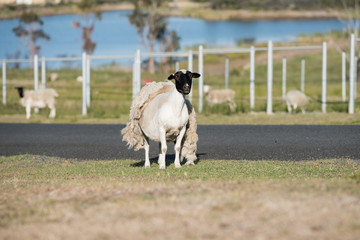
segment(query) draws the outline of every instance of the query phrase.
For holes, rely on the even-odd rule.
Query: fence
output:
[[[208,73],[204,73],[204,55],[216,54],[249,53],[249,94],[250,108],[254,110],[255,102],[255,60],[256,52],[267,51],[267,87],[266,110],[266,114],[272,114],[273,98],[272,94],[273,90],[273,51],[280,51],[305,50],[322,50],[321,81],[322,88],[321,99],[321,108],[323,113],[326,113],[327,97],[327,43],[325,42],[320,46],[300,46],[274,47],[272,41],[268,41],[267,47],[259,47],[224,49],[204,49],[202,45],[199,46],[198,51],[178,52],[164,52],[142,53],[138,49],[134,55],[120,56],[91,56],[83,53],[81,58],[41,58],[41,87],[46,88],[46,63],[53,61],[82,61],[82,114],[87,116],[87,110],[90,106],[91,100],[91,78],[90,74],[91,62],[98,59],[133,59],[132,76],[132,95],[134,98],[140,90],[141,86],[141,63],[142,58],[155,57],[182,57],[187,58],[188,68],[191,72],[193,69],[193,59],[197,54],[198,60],[198,72],[201,76],[198,81],[198,112],[202,113],[204,95],[203,91],[204,81],[204,77]],[[354,102],[356,91],[356,86],[355,75],[356,71],[355,58],[355,39],[352,34],[350,41],[349,93],[349,114],[354,114]],[[2,63],[3,105],[6,105],[6,67],[7,63],[31,62],[28,58],[21,60],[2,60]],[[342,98],[344,102],[346,98],[346,54],[342,52],[342,62],[341,66],[342,76]],[[34,89],[36,90],[39,85],[39,58],[35,55],[33,60],[34,70]],[[282,62],[282,96],[284,96],[286,91],[286,57]],[[301,90],[305,90],[305,61],[301,61]],[[225,88],[228,88],[229,70],[229,60],[225,59]],[[192,91],[188,97],[192,99]]]

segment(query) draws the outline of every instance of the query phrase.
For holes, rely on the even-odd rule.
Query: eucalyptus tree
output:
[[[92,54],[94,51],[96,47],[96,43],[92,41],[91,36],[94,30],[95,26],[95,22],[98,20],[102,20],[102,15],[100,11],[98,9],[98,5],[96,0],[82,0],[77,4],[78,10],[79,8],[80,13],[79,13],[83,21],[73,21],[72,23],[73,27],[80,28],[82,31],[82,35],[83,43],[82,50],[86,52],[88,54]]]
[[[43,24],[44,24],[39,15],[34,12],[35,11],[24,11],[19,18],[19,25],[12,29],[16,36],[20,38],[25,46],[29,51],[30,59],[33,59],[34,54],[39,54],[41,47],[41,40],[47,40],[47,41],[51,39],[49,35],[44,32],[42,28]]]
[[[169,1],[165,0],[133,0],[134,8],[133,12],[129,15],[129,19],[130,23],[136,27],[138,35],[139,35],[141,44],[146,48],[149,53],[151,53],[155,51],[156,44],[158,44],[160,49],[163,49],[168,51],[177,50],[179,43],[178,43],[180,38],[177,36],[176,32],[168,30],[168,24],[165,16],[162,15],[159,10]],[[155,62],[153,57],[149,57],[149,73],[155,73]]]

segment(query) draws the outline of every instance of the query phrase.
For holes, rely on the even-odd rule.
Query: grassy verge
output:
[[[171,163],[165,171],[159,171],[157,164],[153,164],[151,169],[143,169],[143,162],[128,160],[96,161],[78,161],[40,156],[22,155],[23,156],[0,157],[0,239],[7,239],[98,239],[147,239],[151,238],[168,239],[228,239],[251,238],[279,239],[356,239],[360,233],[360,164],[344,159],[293,162],[267,161],[200,161],[197,165],[175,169]]]
[[[339,68],[341,64],[341,55],[333,50],[329,50],[328,58],[327,109],[328,114],[321,115],[321,103],[317,102],[321,97],[321,54],[314,52],[289,52],[287,66],[287,90],[300,88],[300,63],[302,59],[306,59],[306,76],[305,93],[313,99],[307,107],[308,114],[304,115],[298,114],[286,115],[286,106],[281,99],[282,93],[282,68],[281,59],[285,56],[283,51],[274,53],[275,62],[274,67],[273,108],[274,116],[265,116],[267,87],[266,82],[266,52],[260,52],[256,54],[255,109],[251,110],[249,104],[249,83],[248,54],[228,54],[227,56],[230,60],[230,71],[229,88],[236,90],[236,101],[237,107],[235,113],[231,112],[227,105],[221,105],[214,107],[208,107],[205,102],[203,113],[198,115],[199,124],[330,124],[359,124],[359,98],[356,102],[356,114],[351,116],[347,115],[347,101],[342,102],[341,93],[341,72]],[[15,89],[16,86],[23,86],[28,89],[33,88],[33,72],[29,69],[7,69],[7,106],[0,104],[0,122],[78,123],[104,122],[109,123],[127,123],[132,96],[132,77],[131,73],[123,71],[121,67],[115,66],[111,68],[101,67],[91,70],[91,104],[86,117],[81,116],[81,110],[82,84],[75,80],[77,76],[81,75],[80,69],[70,69],[66,68],[46,71],[48,76],[53,72],[59,73],[59,80],[54,82],[48,81],[47,87],[55,88],[60,95],[57,101],[57,116],[55,120],[48,119],[49,109],[40,110],[39,115],[34,115],[29,121],[25,121],[25,109],[18,102],[19,98]],[[224,67],[223,62],[226,56],[214,55],[205,55],[204,82],[215,89],[224,88]],[[152,74],[142,71],[142,79],[152,79],[156,81],[164,81],[169,73],[160,73]],[[198,87],[195,79],[193,89],[193,97],[192,102],[197,110],[198,104]],[[180,62],[180,68],[186,68],[187,62]],[[194,61],[194,69],[197,69],[197,61]]]

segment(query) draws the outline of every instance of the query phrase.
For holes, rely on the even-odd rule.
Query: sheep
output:
[[[286,95],[284,100],[285,100],[289,114],[290,113],[292,112],[292,107],[295,111],[299,105],[300,109],[301,107],[302,113],[305,113],[305,108],[308,103],[308,98],[303,92],[296,90],[290,90]]]
[[[193,165],[196,158],[196,152],[198,137],[196,131],[196,120],[195,111],[189,101],[184,97],[191,92],[192,79],[200,77],[200,74],[184,70],[180,70],[168,77],[168,80],[175,79],[175,85],[171,82],[152,82],[145,85],[134,99],[130,111],[130,121],[121,132],[123,135],[123,141],[126,141],[130,148],[133,147],[135,151],[145,148],[145,168],[150,168],[149,151],[149,140],[153,140],[160,143],[160,151],[158,161],[160,170],[166,168],[165,158],[167,149],[167,142],[171,141],[175,142],[175,160],[174,164],[177,169],[181,167],[180,161],[185,157],[187,160],[186,165]],[[182,156],[179,158],[180,150]]]
[[[210,90],[210,86],[208,85],[204,85],[204,92],[206,96],[206,100],[209,105],[212,106],[215,104],[223,104],[225,103],[229,105],[230,109],[230,110],[234,112],[236,110],[235,97],[235,91],[231,89],[230,89]]]
[[[56,114],[56,109],[55,105],[56,103],[56,99],[54,98],[58,97],[58,93],[53,89],[52,88],[46,89],[40,89],[35,91],[33,90],[26,90],[24,91],[23,87],[17,87],[17,90],[20,97],[20,104],[26,108],[26,119],[29,119],[31,115],[31,108],[42,108],[49,107],[50,111],[50,113],[49,117],[51,118],[55,118]]]
[[[59,76],[59,74],[57,73],[51,73],[49,77],[51,81],[55,81],[58,80]]]
[[[78,76],[76,79],[77,82],[82,82],[83,81],[83,77],[82,76]]]

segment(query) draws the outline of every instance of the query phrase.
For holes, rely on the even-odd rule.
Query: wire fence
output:
[[[232,48],[205,48],[200,45],[197,51],[191,50],[183,52],[156,52],[152,53],[136,51],[134,55],[102,56],[91,56],[83,53],[82,57],[72,57],[50,58],[34,56],[34,59],[2,59],[2,100],[3,106],[7,105],[8,82],[7,77],[7,65],[14,63],[27,63],[32,66],[33,78],[33,89],[44,88],[49,84],[46,77],[49,73],[49,65],[54,62],[75,62],[81,67],[72,71],[77,71],[81,77],[81,86],[77,85],[73,87],[67,85],[67,91],[75,91],[76,99],[81,99],[81,115],[87,115],[93,101],[99,101],[92,95],[99,94],[98,88],[102,88],[101,93],[115,91],[114,88],[122,88],[127,90],[123,94],[122,99],[130,102],[140,90],[146,79],[156,77],[145,71],[144,64],[150,56],[156,59],[171,58],[177,59],[174,70],[185,68],[191,71],[196,71],[202,76],[198,79],[198,83],[194,85],[189,97],[200,113],[204,111],[204,84],[212,85],[216,88],[235,88],[237,101],[244,105],[246,100],[249,111],[264,111],[268,114],[272,114],[274,106],[285,96],[288,86],[294,86],[294,78],[300,78],[300,90],[320,97],[321,112],[327,112],[328,96],[330,92],[331,98],[338,99],[346,105],[349,115],[355,112],[356,84],[355,45],[352,38],[350,54],[349,79],[346,79],[346,53],[328,56],[327,43],[323,41],[322,45],[292,46],[275,46],[270,40],[266,47]],[[127,79],[125,83],[121,83],[115,86],[103,81],[103,85],[109,84],[109,90],[103,90],[101,84],[100,69],[92,67],[94,61],[109,60],[119,60],[124,59],[132,64],[127,74],[121,76]],[[300,73],[293,74],[286,69],[294,69],[294,61],[290,62],[285,53],[299,52],[311,52],[302,56],[298,53]],[[321,85],[321,91],[311,91],[315,85]],[[256,110],[256,105],[265,100],[266,104]],[[314,79],[308,79],[311,72]],[[306,85],[312,86],[308,91]],[[106,97],[102,98],[106,105]],[[225,64],[219,64],[223,59]],[[348,90],[348,102],[346,94]],[[331,75],[328,79],[329,70]],[[314,80],[319,77],[320,81]],[[115,70],[114,75],[118,74]]]

